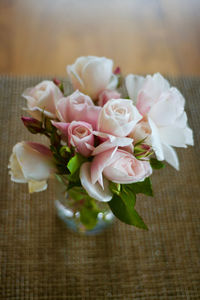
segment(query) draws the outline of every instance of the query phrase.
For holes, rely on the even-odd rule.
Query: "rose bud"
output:
[[[98,99],[98,104],[99,106],[103,106],[111,99],[119,99],[121,95],[117,91],[113,90],[110,90],[107,89],[103,90],[99,95],[98,97],[99,101]]]
[[[116,75],[120,75],[121,74],[121,70],[119,66],[115,68],[117,69],[114,70],[114,74]]]
[[[134,154],[137,159],[139,159],[150,156],[152,153],[153,155],[153,153],[152,149],[150,145],[141,143],[141,144],[136,145],[134,148]]]
[[[22,116],[21,119],[23,122],[25,126],[30,132],[34,134],[38,133],[42,133],[42,123],[39,121],[31,117],[28,117]]]

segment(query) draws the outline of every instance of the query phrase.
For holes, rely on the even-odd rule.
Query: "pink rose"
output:
[[[92,127],[96,130],[98,117],[101,110],[101,108],[97,106],[96,107],[90,97],[81,93],[77,90],[71,95],[66,98],[64,98],[60,99],[56,106],[58,118],[63,122],[71,122],[75,120],[76,121],[84,121],[92,125]]]
[[[128,135],[133,129],[136,124],[142,119],[142,117],[135,106],[133,104],[131,100],[123,99],[111,99],[105,104],[100,112],[98,122],[98,130],[104,132],[108,133],[115,136],[124,137]]]
[[[20,142],[13,147],[13,151],[10,157],[9,162],[9,166],[11,178],[12,181],[20,183],[28,183],[30,193],[42,191],[47,188],[47,180],[50,176],[53,171],[52,158],[52,154],[50,150],[45,146],[41,144],[32,142]]]
[[[88,123],[81,121],[73,121],[70,123],[56,122],[52,122],[54,126],[58,128],[63,134],[65,136],[67,136],[68,141],[68,145],[71,145],[76,148],[77,152],[86,157],[90,156],[92,151],[94,148],[94,136],[92,133],[93,130],[91,125]]]
[[[127,184],[142,181],[147,177],[151,175],[152,171],[149,161],[142,161],[138,160],[130,153],[120,149],[114,148],[116,149],[111,149],[100,154],[94,157],[91,167],[91,180],[94,185],[98,181],[100,185],[103,185],[103,175],[109,180],[116,183]]]
[[[41,114],[43,113],[48,117],[52,119],[56,117],[56,104],[63,96],[63,95],[58,87],[51,81],[45,80],[40,83],[34,87],[26,89],[23,93],[22,96],[23,97],[27,100],[27,110],[31,116],[38,120],[41,120]]]
[[[99,95],[98,97],[99,101],[98,99],[98,104],[99,106],[103,106],[111,99],[119,99],[121,95],[117,91],[113,90],[110,90],[107,89],[103,90]]]

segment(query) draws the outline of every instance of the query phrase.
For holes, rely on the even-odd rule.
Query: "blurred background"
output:
[[[123,73],[151,73],[159,71],[164,74],[183,75],[200,75],[200,65],[199,61],[200,47],[200,0],[0,0],[0,73],[34,75],[38,74],[45,75],[65,75],[65,65],[73,63],[78,56],[87,55],[105,56],[114,60],[116,66],[120,66]]]

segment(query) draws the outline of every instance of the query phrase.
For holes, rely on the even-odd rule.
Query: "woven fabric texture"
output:
[[[186,107],[190,126],[194,129],[195,147],[178,150],[181,167],[179,173],[169,166],[163,170],[155,171],[152,178],[154,190],[154,198],[140,196],[137,201],[137,208],[140,214],[148,225],[150,231],[143,231],[117,221],[111,228],[98,236],[88,237],[78,235],[67,229],[61,220],[57,218],[54,205],[54,191],[51,185],[48,191],[31,195],[27,194],[27,185],[11,183],[8,173],[7,165],[10,154],[15,143],[24,140],[32,140],[33,136],[24,128],[20,118],[24,102],[21,97],[23,90],[41,81],[42,77],[17,77],[0,76],[0,114],[1,118],[0,143],[0,179],[0,299],[11,299],[15,300],[32,299],[46,300],[67,299],[141,299],[146,300],[169,299],[200,299],[200,257],[199,253],[200,243],[200,194],[199,190],[200,176],[199,144],[200,120],[200,78],[169,78],[170,82],[179,88],[187,100]]]

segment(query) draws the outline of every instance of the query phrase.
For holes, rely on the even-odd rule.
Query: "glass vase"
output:
[[[82,198],[78,200],[71,197],[66,190],[66,185],[63,184],[57,181],[55,187],[55,205],[57,212],[58,217],[72,230],[81,234],[89,235],[93,235],[101,233],[103,231],[113,223],[115,217],[109,208],[109,205],[106,203],[98,201],[92,199],[92,203],[86,203],[86,199]]]

